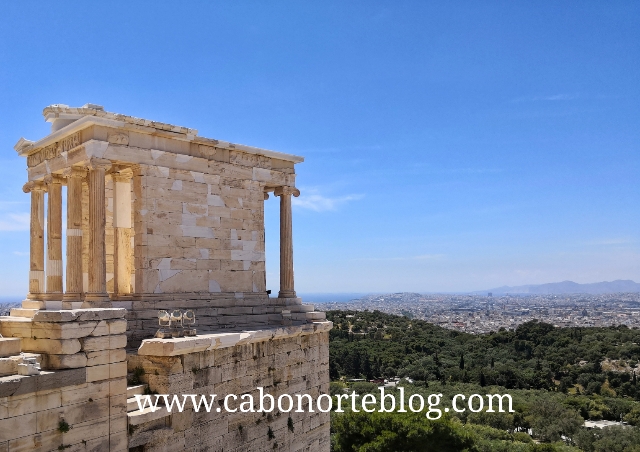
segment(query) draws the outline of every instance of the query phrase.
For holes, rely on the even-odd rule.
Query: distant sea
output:
[[[303,302],[308,303],[346,302],[361,298],[369,293],[297,293],[298,297],[302,298]],[[19,304],[26,297],[22,296],[0,296],[0,305],[5,304]]]
[[[348,302],[352,300],[358,299],[368,294],[369,293],[298,293],[297,296],[302,299],[303,303],[317,303],[340,302]]]
[[[25,299],[25,298],[24,294],[23,296],[0,296],[0,304],[17,303],[19,303]]]

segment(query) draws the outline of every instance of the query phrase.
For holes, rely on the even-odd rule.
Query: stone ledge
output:
[[[61,322],[84,321],[94,321],[124,318],[127,310],[123,308],[91,308],[87,309],[68,310],[50,311],[46,311],[42,310],[35,313],[33,317],[33,322]]]
[[[151,408],[146,408],[142,411],[138,410],[132,411],[127,413],[128,421],[129,425],[135,426],[152,421],[170,416],[171,416],[166,407],[160,406],[154,410]]]
[[[7,397],[47,390],[51,390],[68,386],[78,385],[86,383],[86,368],[80,369],[66,370],[51,372],[43,371],[38,375],[26,376],[16,375],[4,377],[0,377],[0,397]]]
[[[157,356],[174,356],[247,344],[256,342],[300,336],[329,331],[333,325],[331,321],[323,321],[294,326],[278,327],[259,330],[244,331],[231,333],[213,333],[190,337],[163,339],[144,339],[138,350],[138,355]]]

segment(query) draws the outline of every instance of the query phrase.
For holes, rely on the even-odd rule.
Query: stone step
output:
[[[141,411],[137,409],[133,411],[127,413],[128,419],[128,424],[135,426],[156,420],[171,416],[171,414],[167,411],[166,407],[159,407],[155,411],[150,408],[146,408]]]
[[[10,312],[10,316],[13,317],[21,317],[30,318],[32,319],[39,310],[39,309],[14,308],[11,308]]]
[[[145,389],[145,385],[138,385],[134,386],[131,386],[127,387],[127,398],[129,398],[133,397],[137,394],[141,394],[140,395],[144,394]]]
[[[34,309],[41,310],[46,308],[45,302],[43,301],[29,300],[23,300],[21,304],[21,307],[25,309]]]
[[[314,305],[312,304],[304,304],[300,305],[294,305],[289,307],[291,312],[301,313],[302,312],[310,312],[314,311]]]
[[[127,398],[127,412],[139,411],[139,407],[136,396],[135,395],[145,395],[141,393],[139,394],[135,394]],[[158,407],[163,406],[164,406],[164,401],[160,399]],[[153,402],[155,402],[155,395],[150,395],[152,403]],[[141,403],[145,404],[145,401],[141,399]]]
[[[139,408],[137,400],[135,396],[127,399],[127,411],[128,413],[131,412],[138,410],[139,410]]]
[[[299,313],[291,312],[291,319],[295,321],[300,320],[309,322],[325,320],[326,316],[325,312],[321,311],[312,311],[308,312],[297,312]]]
[[[321,320],[325,320],[326,316],[325,312],[321,311],[313,311],[311,312],[306,312],[305,314],[307,319],[310,320],[316,321]]]

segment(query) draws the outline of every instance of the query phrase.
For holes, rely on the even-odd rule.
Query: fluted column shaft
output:
[[[114,292],[117,294],[131,294],[131,220],[132,216],[131,201],[131,181],[133,174],[132,169],[126,169],[113,174],[114,190],[113,215],[114,237]]]
[[[106,253],[105,244],[106,222],[105,189],[105,182],[106,170],[112,165],[109,161],[93,158],[87,166],[88,173],[89,207],[89,261],[88,290],[85,296],[85,305],[95,307],[110,300],[106,291]]]
[[[47,299],[52,300],[61,300],[63,291],[62,238],[62,180],[59,176],[51,175],[45,179],[48,189],[47,222],[47,250],[46,273],[46,287]]]
[[[279,298],[295,298],[296,294],[294,286],[293,251],[292,228],[291,195],[299,197],[300,191],[292,187],[277,187],[274,192],[275,196],[280,196],[280,285]]]
[[[83,235],[82,226],[82,183],[86,173],[84,169],[72,167],[65,172],[67,179],[67,250],[66,273],[66,289],[63,301],[81,301],[83,287],[82,264],[82,253],[83,249],[82,244]]]
[[[29,288],[28,299],[39,299],[45,291],[45,265],[44,242],[44,203],[45,187],[42,183],[36,182],[28,182],[23,188],[24,193],[31,193],[30,239],[30,259]]]

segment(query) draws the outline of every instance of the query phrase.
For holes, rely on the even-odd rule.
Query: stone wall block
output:
[[[37,338],[64,339],[75,339],[87,336],[93,332],[98,322],[71,322],[65,323],[43,322],[33,322],[32,327],[32,335]]]
[[[0,438],[5,441],[9,441],[17,438],[35,435],[37,432],[37,413],[31,413],[25,415],[4,419],[0,419]]]
[[[86,354],[82,353],[75,353],[77,354],[62,355],[48,354],[46,360],[46,367],[49,369],[62,369],[79,368],[83,368],[87,366],[87,358]]]
[[[39,353],[63,355],[63,354],[70,355],[78,353],[81,349],[80,339],[44,339],[22,338],[21,343],[21,347],[22,351]]]
[[[87,382],[93,382],[103,380],[107,380],[120,377],[124,377],[127,373],[126,362],[117,362],[119,363],[114,363],[94,366],[86,368]]]
[[[92,420],[107,417],[109,414],[109,401],[107,397],[102,399],[91,399],[94,401],[71,406],[63,407],[47,410],[39,410],[37,417],[37,433],[57,429],[61,418],[64,418],[67,423],[72,427],[76,424],[85,423]]]
[[[49,409],[57,408],[61,406],[61,390],[55,390],[50,392],[31,394],[8,398],[4,400],[0,409],[0,419],[10,418]]]
[[[126,346],[127,338],[125,334],[118,335],[101,336],[93,337],[88,337],[81,339],[82,345],[82,350],[86,352],[95,351],[100,351],[123,348]]]
[[[175,374],[181,374],[192,369],[183,366],[182,356],[156,356],[134,355],[129,355],[127,364],[129,372],[133,372],[138,367],[143,368],[146,374],[170,375]],[[192,355],[184,355],[188,357]]]
[[[122,362],[126,360],[126,351],[123,349],[111,349],[113,350],[94,351],[90,352],[86,352],[86,366],[90,367],[98,365],[108,364],[118,362]]]
[[[83,445],[82,442],[88,439],[93,439],[108,436],[109,434],[109,426],[108,417],[104,418],[94,419],[84,422],[75,424],[67,433],[63,434],[63,443],[66,445]]]
[[[102,381],[104,382],[86,383],[68,388],[63,388],[61,391],[61,402],[63,406],[87,402],[89,398],[96,400],[103,398],[108,397],[110,390],[108,381]]]
[[[163,394],[188,394],[192,391],[195,377],[191,371],[187,373],[168,375],[157,375],[151,374],[147,375],[148,383],[151,390]]]

